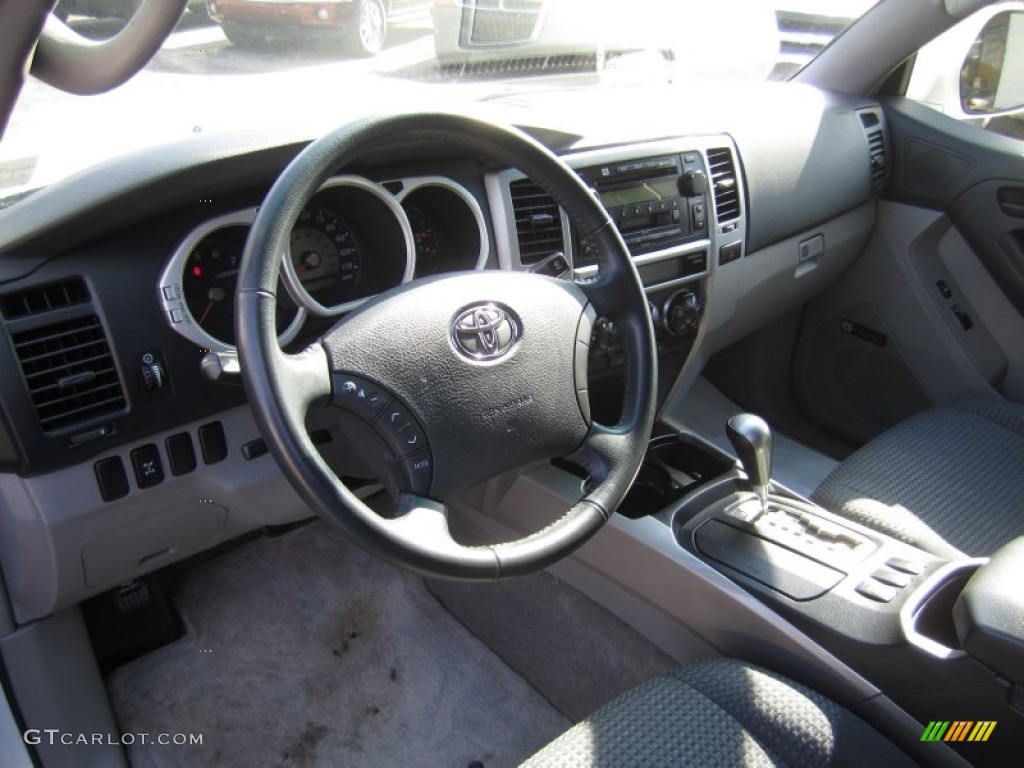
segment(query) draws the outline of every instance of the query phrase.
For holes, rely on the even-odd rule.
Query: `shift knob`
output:
[[[762,504],[762,508],[766,509],[772,462],[772,442],[770,426],[760,417],[746,412],[732,416],[727,422],[726,433],[736,452],[750,481]]]

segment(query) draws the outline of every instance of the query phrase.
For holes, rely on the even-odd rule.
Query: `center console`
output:
[[[1000,738],[989,746],[958,742],[948,744],[971,762],[986,764],[999,749],[1024,746],[1024,600],[1020,596],[1020,579],[1024,577],[1024,537],[996,553],[992,560],[966,558],[952,562],[834,514],[770,480],[770,434],[757,417],[731,418],[728,433],[746,471],[739,472],[732,457],[693,435],[673,433],[654,437],[638,479],[618,513],[634,518],[647,513],[669,526],[678,545],[754,596],[873,683],[921,723],[942,722],[998,723]]]

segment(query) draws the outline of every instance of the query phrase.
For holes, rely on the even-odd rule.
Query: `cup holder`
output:
[[[729,456],[689,434],[680,433],[655,437],[651,440],[644,460],[634,484],[617,511],[624,516],[634,519],[661,511],[706,482],[732,469],[735,463]]]

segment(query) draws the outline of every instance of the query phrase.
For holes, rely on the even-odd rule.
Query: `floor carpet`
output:
[[[391,567],[353,547],[318,522],[277,537],[261,538],[191,572],[180,581],[174,599],[189,630],[184,638],[114,670],[107,683],[122,734],[202,734],[202,745],[132,744],[126,748],[135,768],[183,766],[410,766],[494,767],[515,765],[570,725],[566,719],[436,602],[419,578]]]

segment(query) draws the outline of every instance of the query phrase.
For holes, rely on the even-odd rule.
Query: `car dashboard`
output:
[[[91,169],[30,197],[0,215],[6,236],[0,247],[0,368],[4,395],[0,434],[0,556],[17,620],[30,621],[258,527],[302,519],[311,513],[273,465],[239,385],[234,337],[234,285],[248,230],[265,195],[286,165],[314,135],[209,137],[144,152]],[[523,128],[559,154],[595,191],[622,232],[648,296],[659,352],[659,401],[685,388],[712,353],[818,294],[847,268],[865,244],[874,224],[874,199],[885,176],[885,124],[878,104],[801,87],[765,84],[713,111],[698,109],[680,88],[644,89],[621,97],[636,102],[627,119],[609,117],[607,94],[578,92],[542,126],[532,117],[551,95],[510,99],[487,113]],[[529,177],[470,151],[440,142],[377,151],[331,177],[302,210],[293,226],[277,295],[279,340],[286,349],[301,350],[361,303],[410,281],[447,272],[475,270],[533,271],[568,280],[593,280],[596,262],[564,212]],[[595,419],[615,422],[622,362],[615,327],[597,322],[587,370]],[[336,472],[357,485],[374,475],[329,411],[312,416],[306,427]],[[788,114],[782,123],[764,116]]]

